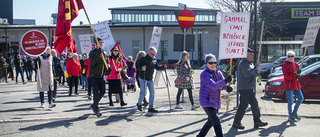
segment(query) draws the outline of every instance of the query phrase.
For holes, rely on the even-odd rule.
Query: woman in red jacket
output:
[[[78,55],[75,53],[73,53],[72,56],[72,58],[68,60],[66,67],[67,72],[69,76],[69,96],[73,95],[72,94],[72,89],[74,83],[75,85],[75,94],[78,95],[79,95],[78,92],[78,79],[80,72],[81,74],[81,70],[80,61],[78,59]]]
[[[90,78],[89,76],[90,72],[89,74],[90,70],[90,60],[91,59],[87,58],[84,65],[85,66],[84,70],[85,69],[86,76],[87,78],[87,82],[88,86],[87,90],[88,94],[87,92],[88,98],[90,101],[92,98],[92,92],[91,87],[92,89]]]
[[[111,55],[107,58],[109,58],[110,65],[112,68],[112,70],[109,76],[107,76],[108,83],[109,87],[108,85],[109,106],[114,106],[113,102],[112,101],[112,93],[119,94],[120,98],[120,105],[123,106],[127,105],[128,104],[124,102],[123,97],[121,81],[121,72],[124,65],[122,59],[122,57],[120,57],[119,51],[117,47],[115,47],[111,49]]]
[[[294,63],[295,52],[293,51],[288,51],[287,54],[287,60],[285,60],[284,65],[283,63],[282,69],[284,76],[284,86],[286,93],[288,102],[288,106],[289,120],[293,122],[296,122],[296,119],[300,120],[300,118],[297,113],[298,109],[300,105],[303,101],[304,99],[303,95],[301,91],[301,86],[299,81],[301,70],[300,71],[299,66],[295,61]],[[293,111],[292,112],[293,98],[293,93],[299,99],[297,100]]]

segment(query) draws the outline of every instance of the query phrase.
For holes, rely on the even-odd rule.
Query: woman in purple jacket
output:
[[[226,84],[232,80],[231,76],[224,78],[221,71],[217,69],[217,63],[216,58],[213,54],[208,54],[205,59],[206,66],[205,70],[201,73],[200,78],[200,88],[199,95],[200,105],[201,105],[208,116],[208,119],[206,123],[205,123],[197,137],[204,137],[210,129],[212,126],[214,129],[217,137],[223,137],[222,129],[219,117],[218,116],[218,111],[221,107],[221,88],[223,88],[227,90],[227,92],[231,92],[232,88]]]

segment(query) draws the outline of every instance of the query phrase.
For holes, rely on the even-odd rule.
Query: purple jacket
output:
[[[132,62],[127,61],[126,63],[127,65],[127,73],[128,77],[132,77],[135,78],[135,72],[136,70],[133,66],[135,62],[132,60]]]
[[[221,108],[221,88],[222,88],[226,89],[227,85],[224,80],[225,79],[220,70],[213,71],[206,67],[204,71],[201,73],[200,78],[200,88],[199,95],[200,105],[203,107],[212,107],[216,109],[217,110]]]

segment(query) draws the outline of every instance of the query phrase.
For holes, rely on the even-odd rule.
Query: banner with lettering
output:
[[[158,52],[158,49],[160,42],[162,31],[162,27],[160,27],[154,26],[153,33],[152,32],[152,37],[151,39],[149,48],[154,47]]]
[[[320,17],[311,17],[313,18],[309,18],[307,26],[303,40],[303,44],[302,44],[301,48],[309,46],[313,46],[315,43],[317,36],[320,26]]]
[[[79,35],[79,38],[81,50],[82,54],[87,53],[89,53],[92,49],[92,45],[90,37],[90,34],[86,34],[84,35]]]
[[[96,24],[94,24],[92,26],[94,31],[97,37],[101,38],[104,42],[104,45],[102,49],[106,50],[104,51],[109,51],[107,47],[109,47],[110,50],[115,44],[115,42],[112,34],[107,21],[104,21]]]
[[[247,56],[248,41],[249,37],[250,23],[250,13],[238,12],[236,13],[222,13],[221,18],[220,36],[219,51],[219,59],[236,58],[246,58]]]

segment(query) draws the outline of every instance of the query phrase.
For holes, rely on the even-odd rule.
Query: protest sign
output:
[[[108,51],[108,47],[110,50],[115,44],[115,42],[110,29],[107,21],[105,21],[95,24],[92,25],[94,31],[97,37],[101,38],[104,42],[104,47],[101,49],[105,49],[103,50]]]
[[[152,36],[150,43],[150,44],[149,48],[154,47],[157,51],[158,49],[160,42],[162,31],[162,27],[160,27],[154,26]]]
[[[315,43],[317,36],[320,26],[320,17],[311,17],[313,18],[309,18],[307,26],[303,40],[303,42],[301,48],[309,46],[313,46]]]
[[[42,54],[46,51],[48,42],[46,35],[42,32],[38,30],[31,30],[27,32],[22,36],[20,44],[23,51],[25,53],[30,56],[38,56]]]
[[[246,58],[247,56],[248,41],[249,37],[250,21],[250,13],[222,13],[221,18],[220,36],[219,51],[219,59],[236,58]]]
[[[92,49],[92,45],[90,37],[90,34],[86,34],[84,35],[79,35],[79,38],[81,50],[82,54],[87,53],[89,53]]]

